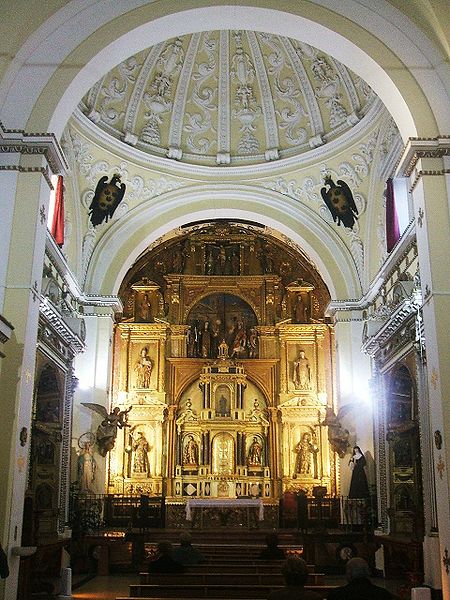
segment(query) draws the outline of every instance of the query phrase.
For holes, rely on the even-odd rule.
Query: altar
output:
[[[216,526],[221,527],[225,526],[232,527],[246,527],[249,529],[258,528],[259,522],[264,520],[264,505],[262,499],[240,498],[194,498],[188,500],[186,504],[186,520],[192,522],[192,528],[212,528]]]

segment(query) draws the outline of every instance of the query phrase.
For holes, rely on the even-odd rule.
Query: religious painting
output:
[[[189,313],[187,320],[190,327],[188,332],[187,351],[188,357],[195,358],[217,358],[219,345],[224,339],[228,347],[229,357],[234,358],[258,358],[258,350],[257,320],[254,311],[245,301],[236,296],[229,294],[211,294],[198,303]]]
[[[223,417],[230,417],[231,413],[230,390],[228,386],[222,385],[216,388],[215,395],[215,408],[216,416]]]

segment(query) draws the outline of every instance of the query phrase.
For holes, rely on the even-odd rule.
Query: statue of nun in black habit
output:
[[[352,471],[352,474],[348,498],[369,498],[369,489],[367,477],[365,471],[366,460],[359,446],[354,446],[352,457],[349,462],[349,465]]]

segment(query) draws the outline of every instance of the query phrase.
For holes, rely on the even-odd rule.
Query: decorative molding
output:
[[[72,430],[72,420],[73,398],[77,380],[74,376],[74,370],[72,360],[66,373],[62,428],[61,457],[61,467],[59,485],[59,497],[58,532],[62,535],[69,517],[69,498],[70,476],[70,458]]]
[[[14,326],[4,317],[0,314],[0,343],[4,343],[8,341],[10,338],[14,329]]]
[[[360,299],[332,300],[326,310],[327,316],[333,316],[340,311],[361,311],[367,309],[372,303],[379,293],[383,283],[389,279],[405,258],[415,244],[416,236],[414,222],[412,220],[393,250],[388,256],[372,282],[367,292]]]
[[[450,155],[450,136],[441,136],[433,138],[410,138],[406,144],[403,151],[398,164],[395,169],[397,176],[408,177],[411,175],[418,161],[423,158],[440,158]]]
[[[48,167],[24,167],[20,165],[0,165],[0,171],[16,171],[22,173],[40,173],[44,178],[50,189],[50,191],[54,189],[49,173]],[[0,146],[0,152],[4,151],[2,150],[3,146]],[[15,152],[12,149],[11,152]]]
[[[44,155],[52,174],[65,174],[69,167],[62,150],[54,134],[50,133],[27,133],[23,130],[15,129],[6,129],[0,121],[0,153],[17,153],[27,155]]]
[[[47,298],[41,296],[40,309],[40,314],[56,333],[59,337],[70,349],[73,354],[84,352],[85,344],[81,337],[79,337],[69,325],[57,309]]]
[[[194,175],[199,176],[217,177],[232,176],[258,176],[269,175],[274,176],[275,169],[279,172],[293,168],[298,168],[311,162],[334,158],[337,151],[353,143],[358,143],[358,138],[364,138],[367,134],[367,129],[375,126],[379,119],[385,117],[386,113],[381,102],[376,100],[367,113],[356,125],[336,139],[332,140],[320,146],[308,150],[301,154],[288,155],[286,150],[280,150],[280,158],[275,162],[266,163],[264,154],[260,155],[261,164],[241,165],[237,164],[243,157],[233,156],[233,163],[227,166],[225,170],[221,167],[200,165],[168,160],[165,156],[158,156],[147,152],[137,147],[133,147],[109,133],[101,129],[77,108],[71,116],[82,134],[90,139],[94,139],[96,144],[104,143],[109,150],[121,153],[128,160],[151,169],[164,169],[167,174],[190,177]],[[191,156],[185,153],[186,158]]]
[[[422,177],[427,176],[442,176],[448,174],[450,174],[450,169],[443,169],[439,170],[421,170],[416,172],[414,180],[410,188],[410,193],[413,192],[418,183]]]
[[[389,340],[400,327],[405,325],[407,319],[416,313],[418,307],[414,299],[407,298],[391,313],[388,321],[372,336],[363,344],[361,350],[373,357],[379,349]]]

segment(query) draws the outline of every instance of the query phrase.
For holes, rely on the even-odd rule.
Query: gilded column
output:
[[[169,405],[167,408],[167,419],[166,423],[167,427],[167,438],[166,446],[164,449],[166,456],[166,467],[165,471],[166,481],[166,495],[170,496],[174,495],[174,492],[172,484],[175,474],[176,458],[176,444],[177,440],[176,423],[175,424],[177,407],[176,405]]]

